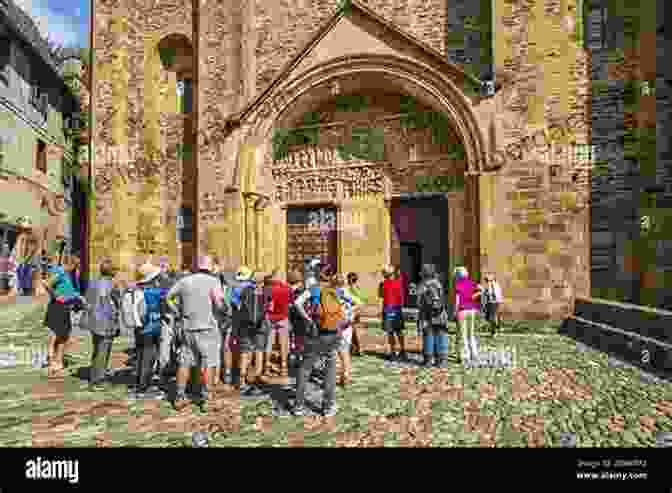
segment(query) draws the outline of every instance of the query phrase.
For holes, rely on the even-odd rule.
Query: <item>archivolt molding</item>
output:
[[[443,112],[448,116],[465,148],[468,174],[479,174],[489,169],[484,132],[479,123],[471,102],[447,75],[439,72],[431,67],[412,60],[388,55],[368,55],[340,57],[316,66],[274,89],[270,95],[247,115],[242,122],[246,137],[254,140],[258,143],[270,141],[273,130],[294,107],[298,99],[319,87],[327,86],[331,82],[340,78],[367,74],[371,75],[390,76],[417,89],[430,101],[434,108]]]

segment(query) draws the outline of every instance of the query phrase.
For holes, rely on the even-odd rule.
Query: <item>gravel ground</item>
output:
[[[193,432],[206,432],[211,447],[224,446],[409,446],[532,447],[547,446],[608,447],[615,446],[654,447],[657,432],[672,432],[672,383],[646,378],[639,369],[617,363],[608,356],[577,345],[573,340],[554,334],[557,324],[509,324],[494,339],[484,333],[480,336],[481,348],[493,351],[512,351],[516,357],[510,367],[467,369],[452,358],[447,369],[421,369],[416,364],[396,365],[384,363],[385,339],[375,324],[370,325],[364,338],[367,354],[354,358],[353,385],[337,391],[339,413],[330,419],[312,415],[300,418],[289,416],[285,408],[292,395],[292,386],[268,385],[265,398],[242,400],[229,390],[217,388],[207,415],[192,406],[177,414],[166,401],[129,401],[126,385],[131,378],[125,368],[128,340],[122,337],[115,342],[112,364],[118,371],[105,391],[93,394],[87,388],[85,377],[91,350],[89,337],[74,337],[68,376],[60,381],[47,381],[45,370],[32,367],[31,354],[44,350],[47,331],[41,327],[45,307],[28,302],[0,307],[0,353],[11,351],[18,355],[12,368],[0,368],[0,446],[124,446],[191,447]],[[311,383],[307,399],[316,406],[321,402],[321,388]],[[408,337],[412,355],[421,348],[418,336]]]

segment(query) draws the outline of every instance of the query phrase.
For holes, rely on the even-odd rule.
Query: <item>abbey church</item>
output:
[[[260,272],[300,268],[305,256],[322,255],[341,272],[356,271],[374,303],[381,266],[395,263],[415,282],[422,263],[435,263],[447,283],[456,265],[465,265],[477,280],[482,272],[494,272],[502,286],[508,314],[519,319],[559,319],[570,311],[573,297],[590,295],[590,160],[582,151],[589,143],[588,106],[590,86],[589,60],[581,43],[582,16],[576,0],[351,0],[96,0],[93,16],[93,176],[96,200],[90,216],[88,261],[95,266],[103,256],[111,256],[122,270],[129,270],[151,253],[167,256],[176,268],[191,268],[197,254],[217,255],[230,270],[244,264]]]

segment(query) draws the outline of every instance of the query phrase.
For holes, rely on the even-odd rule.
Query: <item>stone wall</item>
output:
[[[257,57],[257,91],[261,92],[266,88],[285,66],[336,11],[340,0],[321,0],[317,1],[299,0],[292,0],[284,2],[270,2],[263,0],[256,0],[256,28],[258,32]],[[393,23],[439,52],[445,54],[446,30],[448,12],[454,9],[452,1],[438,0],[363,0],[361,3],[389,22]]]
[[[633,13],[642,26],[635,46],[627,46],[623,34],[625,14],[612,11],[613,3],[607,6],[607,27],[602,45],[591,44],[593,94],[591,103],[592,143],[595,147],[596,168],[592,179],[592,261],[593,295],[620,301],[650,304],[661,307],[669,305],[672,294],[669,260],[671,256],[664,232],[651,240],[657,244],[654,252],[643,253],[640,217],[647,215],[668,216],[672,197],[672,173],[665,129],[669,127],[669,84],[662,75],[666,40],[662,32],[664,1],[646,5],[648,9],[654,8],[658,32],[653,34],[653,24],[644,8]],[[654,124],[656,137],[655,166],[632,143],[632,133],[648,129],[652,134]],[[646,190],[651,187],[658,188],[654,210],[647,212],[645,204]],[[652,87],[655,78],[655,94],[641,95],[640,84],[647,80]]]

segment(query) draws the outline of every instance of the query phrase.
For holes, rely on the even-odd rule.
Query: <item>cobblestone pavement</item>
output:
[[[506,331],[494,338],[480,334],[481,347],[485,350],[514,352],[515,357],[511,367],[466,368],[451,358],[448,369],[422,369],[415,364],[393,365],[384,364],[385,338],[375,326],[364,336],[366,356],[354,358],[353,385],[337,391],[338,415],[326,418],[314,414],[300,418],[288,416],[287,405],[292,396],[292,385],[267,385],[266,398],[243,400],[232,390],[221,386],[214,390],[209,411],[206,415],[192,405],[177,414],[165,400],[129,401],[126,386],[133,376],[126,370],[128,340],[122,337],[115,342],[112,365],[117,371],[107,388],[94,394],[87,389],[86,374],[91,348],[88,336],[73,337],[68,375],[60,381],[47,381],[45,370],[32,367],[30,354],[44,349],[47,332],[41,325],[44,314],[44,305],[24,303],[0,307],[0,352],[18,354],[14,367],[0,369],[0,446],[192,446],[193,432],[207,432],[210,447],[271,445],[278,446],[473,446],[477,447],[512,446],[622,446],[655,447],[657,432],[672,432],[672,385],[668,382],[647,380],[638,369],[616,364],[606,355],[580,347],[571,340],[547,330],[545,334],[511,334]],[[321,388],[313,383],[308,387],[308,399],[316,408],[321,402]],[[420,351],[420,339],[411,335],[408,345],[412,355]]]

